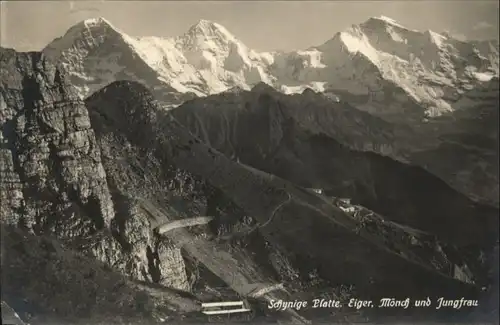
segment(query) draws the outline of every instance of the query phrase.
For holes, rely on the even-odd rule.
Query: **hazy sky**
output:
[[[355,24],[365,21],[368,17],[385,15],[410,28],[421,30],[448,31],[456,35],[473,39],[498,38],[499,28],[499,9],[498,1],[461,1],[457,0],[405,1],[349,1],[86,1],[1,1],[1,45],[23,51],[28,50],[40,50],[53,39],[63,35],[70,26],[84,19],[99,16],[104,17],[120,29],[133,36],[178,36],[201,19],[213,20],[224,26],[248,46],[258,50],[282,50],[301,49],[320,44],[332,37],[335,33]]]

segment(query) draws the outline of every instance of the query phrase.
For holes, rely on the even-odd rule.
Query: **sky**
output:
[[[207,1],[81,1],[1,1],[0,24],[0,46],[14,48],[20,51],[40,50],[55,38],[62,36],[69,27],[87,18],[104,17],[118,28],[132,36],[176,36],[182,34],[199,20],[204,19],[214,21],[224,26],[234,35],[251,48],[262,51],[303,49],[324,43],[336,33],[345,29],[354,24],[359,24],[371,17],[384,15],[409,28],[420,30],[446,31],[459,38],[478,39],[498,39],[499,27],[499,1],[422,0],[414,1],[404,0],[388,1]]]

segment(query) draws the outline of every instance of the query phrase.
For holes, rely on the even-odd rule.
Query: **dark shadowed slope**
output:
[[[344,103],[326,103],[315,94],[284,96],[262,85],[250,92],[228,93],[190,101],[170,113],[204,141],[233,159],[291,181],[301,186],[321,189],[329,195],[352,198],[356,202],[382,214],[390,219],[434,234],[441,238],[462,245],[491,244],[497,237],[498,209],[476,203],[453,189],[443,181],[420,167],[398,161],[374,152],[399,155],[398,151],[400,147],[396,140],[402,129],[359,111]]]
[[[498,206],[499,190],[498,164],[499,158],[498,152],[499,144],[498,140],[499,130],[499,81],[497,77],[481,86],[471,90],[455,103],[456,111],[432,120],[421,126],[420,134],[426,133],[434,137],[433,145],[422,148],[412,153],[411,157],[413,161],[425,167],[432,172],[441,177],[457,188],[465,190],[463,186],[468,184],[468,191],[464,191],[474,199],[488,202],[493,205]]]
[[[150,293],[160,291],[149,285],[140,285],[116,273],[106,265],[75,251],[69,250],[52,238],[44,236],[34,236],[14,227],[2,225],[2,299],[7,300],[21,318],[32,324],[55,325],[84,324],[151,324],[156,323],[154,316],[165,318],[175,318],[178,314],[199,311],[198,301],[180,296],[172,291],[163,290],[161,296]]]
[[[346,102],[329,99],[327,95],[308,90],[296,95],[284,95],[263,84],[259,84],[250,91],[229,92],[189,101],[173,110],[173,114],[194,133],[206,142],[231,156],[239,156],[240,160],[248,163],[248,153],[245,157],[245,147],[252,144],[253,139],[258,139],[261,153],[271,157],[282,135],[284,123],[295,123],[303,129],[315,134],[321,133],[348,147],[362,151],[373,151],[400,161],[410,162],[420,166],[442,179],[452,187],[475,200],[498,206],[498,141],[495,136],[498,132],[498,90],[492,85],[472,90],[456,105],[464,107],[448,115],[425,122],[397,123],[390,123],[353,107]]]
[[[217,151],[204,144],[190,133],[169,114],[162,111],[145,88],[139,84],[128,82],[116,82],[90,97],[86,102],[91,115],[92,123],[103,149],[105,165],[121,162],[123,172],[108,173],[108,178],[128,177],[132,182],[120,182],[123,191],[131,191],[137,198],[140,194],[145,201],[154,203],[148,209],[152,215],[168,216],[168,212],[154,212],[168,209],[161,201],[165,195],[160,188],[156,191],[143,190],[145,182],[152,180],[149,172],[143,167],[145,163],[153,162],[159,169],[181,168],[209,182],[261,225],[258,231],[272,246],[281,247],[288,258],[293,260],[301,274],[316,270],[322,279],[332,284],[352,283],[366,296],[393,295],[406,295],[413,291],[415,295],[462,292],[461,285],[445,277],[436,276],[436,268],[428,259],[435,246],[425,253],[404,240],[400,241],[388,235],[394,231],[404,237],[411,235],[400,228],[368,217],[370,227],[363,228],[359,221],[349,216],[331,202],[279,178],[246,167],[229,159]],[[204,243],[202,239],[184,244],[196,260],[205,263],[202,251],[214,244]],[[245,280],[229,281],[224,274],[229,270],[213,265],[205,265],[233,288],[244,286]],[[265,252],[250,244],[248,249],[262,258]],[[421,235],[421,240],[429,244],[434,241],[433,236]],[[140,152],[135,164],[128,152]],[[454,271],[450,272],[438,268],[440,273],[453,277]],[[255,273],[250,279],[254,281],[263,279]],[[396,240],[398,248],[392,246],[390,237]],[[237,271],[243,276],[249,272],[245,269]],[[445,263],[451,267],[452,261],[445,257]],[[422,279],[417,282],[409,281],[409,277]],[[174,242],[179,242],[180,238],[172,234]],[[224,253],[214,251],[214,257]],[[459,253],[452,259],[461,258]],[[419,236],[417,231],[410,236]],[[142,181],[137,175],[144,175]]]

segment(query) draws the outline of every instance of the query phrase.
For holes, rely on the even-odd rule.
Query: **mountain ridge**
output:
[[[352,104],[328,93],[316,92],[308,88],[300,94],[287,95],[264,83],[257,84],[250,90],[237,89],[187,101],[180,106],[171,110],[174,115],[180,117],[187,127],[209,145],[217,147],[230,157],[245,160],[237,153],[244,153],[258,141],[263,148],[277,148],[277,142],[282,137],[281,130],[284,116],[312,134],[325,136],[356,151],[377,153],[395,160],[420,166],[443,180],[457,190],[478,202],[498,207],[498,174],[497,170],[498,134],[498,91],[498,78],[464,94],[463,98],[456,103],[457,110],[432,119],[427,122],[410,125],[389,122],[382,118],[358,109]],[[294,164],[294,159],[307,159],[307,153],[299,151],[284,159],[282,168],[275,170],[280,172]],[[267,125],[262,107],[269,109],[269,131],[255,121],[260,121]],[[245,157],[253,159],[262,154],[255,152]],[[273,136],[267,139],[262,135],[275,132]],[[307,169],[296,175],[309,175]],[[254,135],[245,140],[246,133]],[[272,151],[267,159],[271,164]],[[266,96],[269,100],[260,100]],[[249,163],[254,167],[263,168]]]
[[[85,37],[87,46],[73,45],[70,35],[54,41],[43,50],[54,60],[62,62],[74,76],[82,75],[82,70],[72,66],[77,58],[83,61],[83,75],[93,80],[98,73],[92,63],[92,56],[86,48],[107,38],[101,30],[111,30],[119,34],[127,45],[119,48],[139,58],[141,68],[135,68],[127,61],[104,69],[107,79],[96,83],[101,87],[112,81],[129,79],[143,82],[153,89],[167,87],[171,93],[176,93],[182,98],[166,105],[175,106],[184,99],[184,94],[194,94],[201,96],[217,93],[236,87],[248,90],[258,82],[264,82],[285,93],[300,93],[306,88],[334,93],[345,91],[363,98],[357,107],[383,116],[395,116],[410,112],[418,119],[440,115],[455,108],[447,97],[460,97],[464,91],[498,75],[498,43],[478,42],[463,42],[431,31],[421,32],[408,29],[387,18],[371,18],[364,22],[337,33],[323,44],[298,51],[284,52],[259,52],[252,50],[220,24],[206,20],[201,20],[182,35],[175,37],[131,37],[120,31],[104,18],[87,20],[69,29],[85,35],[97,30],[97,37]],[[81,98],[85,97],[98,88],[86,86],[84,77],[76,86],[81,88]],[[101,60],[115,61],[113,48],[101,51]],[[395,92],[390,103],[385,97]]]

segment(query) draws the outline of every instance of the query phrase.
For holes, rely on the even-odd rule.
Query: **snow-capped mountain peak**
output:
[[[68,30],[62,37],[57,38],[48,45],[44,50],[45,54],[53,57],[61,55],[62,52],[70,48],[79,47],[96,47],[106,39],[111,36],[119,36],[125,34],[104,18],[99,17],[97,18],[92,18],[81,21],[70,28]]]
[[[82,20],[82,24],[89,28],[92,27],[105,25],[111,27],[115,28],[108,20],[102,17],[99,17],[95,18],[90,18],[83,21]]]
[[[435,116],[454,109],[453,102],[465,92],[498,73],[498,47],[489,43],[479,43],[460,41],[432,31],[418,31],[407,28],[387,17],[373,17],[358,25],[354,25],[346,30],[337,34],[330,40],[317,48],[322,54],[323,61],[337,77],[325,77],[327,84],[326,89],[346,91],[367,97],[367,101],[357,107],[380,113],[383,109],[389,114],[400,111],[402,105],[395,100],[387,101],[387,91],[393,92],[397,87],[400,99],[405,98],[405,106],[417,106],[430,116]],[[392,103],[397,103],[397,107],[387,109]]]
[[[429,34],[430,39],[436,46],[440,47],[444,44],[443,43],[449,38],[444,35],[440,34],[430,30],[429,30],[425,32]]]
[[[97,17],[99,18],[94,18],[86,19],[76,24],[69,29],[63,38],[67,38],[71,35],[77,35],[83,32],[91,32],[89,33],[96,32],[102,34],[106,32],[114,32],[119,34],[123,33],[107,20],[101,17]]]
[[[410,30],[409,28],[405,27],[397,22],[396,20],[385,16],[379,16],[375,17],[371,17],[361,25],[369,26],[368,25],[374,26],[378,25],[379,26],[389,26],[396,27],[402,29]]]
[[[398,25],[400,25],[396,22],[397,21],[393,19],[386,16],[380,15],[382,16],[374,17],[373,18],[373,19],[377,19],[391,24]]]
[[[380,60],[379,53],[371,44],[369,38],[365,35],[357,28],[354,27],[346,31],[339,33],[338,36],[344,45],[347,50],[351,53],[358,53],[362,54],[369,59],[373,64],[378,64]]]
[[[219,52],[219,54],[224,56],[230,51],[231,47],[244,47],[241,41],[237,40],[235,36],[230,33],[224,26],[214,22],[206,20],[200,20],[199,22],[189,28],[187,32],[175,40],[177,47],[184,51],[209,50],[213,52]]]
[[[71,27],[64,35],[51,42],[43,51],[47,57],[59,63],[66,69],[78,91],[80,97],[85,98],[93,92],[116,80],[126,80],[131,79],[152,85],[159,84],[155,77],[152,81],[150,77],[156,73],[152,67],[145,63],[144,59],[148,54],[141,51],[137,40],[119,29],[104,18],[100,17],[83,20]],[[172,89],[165,84],[164,89]]]
[[[234,41],[235,37],[223,26],[217,23],[207,20],[200,20],[199,22],[189,28],[188,32],[183,36],[186,38],[198,37],[208,39],[213,38],[217,38],[221,40]]]

